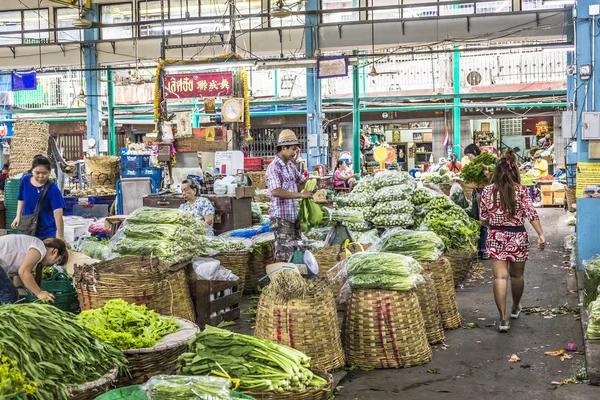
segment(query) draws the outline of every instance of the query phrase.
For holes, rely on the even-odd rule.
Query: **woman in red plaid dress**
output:
[[[517,161],[513,151],[509,150],[497,163],[491,185],[484,188],[482,195],[480,217],[483,223],[488,226],[487,250],[492,261],[494,277],[494,293],[496,304],[500,313],[501,321],[499,327],[499,332],[506,332],[511,328],[506,313],[507,282],[510,275],[513,304],[510,314],[510,318],[517,319],[521,311],[520,301],[524,288],[524,279],[523,274],[529,251],[529,238],[524,223],[528,220],[538,234],[538,247],[543,250],[545,243],[545,239],[538,215],[532,204],[529,194],[526,188],[520,184],[520,178]]]

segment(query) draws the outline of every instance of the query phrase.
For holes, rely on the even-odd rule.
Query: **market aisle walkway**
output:
[[[475,322],[480,328],[447,331],[446,350],[439,345],[434,350],[433,361],[425,366],[399,370],[350,371],[346,379],[339,384],[343,386],[335,398],[339,400],[396,399],[419,400],[445,399],[566,400],[600,399],[600,387],[570,384],[559,387],[551,385],[551,381],[561,381],[573,377],[583,362],[583,356],[561,361],[559,357],[546,356],[545,352],[566,348],[568,342],[575,342],[580,348],[583,342],[580,321],[572,314],[549,318],[539,314],[521,315],[519,320],[513,322],[509,334],[499,334],[495,326],[485,326],[499,323],[497,309],[493,300],[491,262],[484,262],[481,277],[470,282],[458,291],[459,308],[464,318],[464,325]],[[555,308],[567,304],[575,307],[577,303],[575,275],[565,262],[568,258],[563,250],[563,238],[574,230],[567,226],[564,210],[555,209],[538,209],[549,245],[543,252],[533,248],[526,270],[526,286],[522,305],[528,307]],[[507,362],[513,353],[517,353],[521,360],[517,363]]]

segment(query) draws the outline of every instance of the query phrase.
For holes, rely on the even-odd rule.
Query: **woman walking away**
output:
[[[35,233],[31,232],[31,235],[43,239],[57,237],[64,241],[64,228],[63,213],[66,206],[61,192],[57,185],[50,181],[51,164],[48,158],[42,155],[35,156],[32,164],[31,175],[25,175],[21,181],[18,194],[18,203],[16,219],[12,222],[11,227],[15,229],[19,228],[20,233],[25,233],[26,228],[35,227]],[[38,213],[37,224],[29,227],[21,226],[23,221],[23,217],[35,214],[37,208]],[[39,208],[38,207],[38,202],[43,195]]]
[[[533,207],[527,188],[520,184],[520,177],[516,157],[513,151],[509,150],[497,163],[491,185],[485,187],[482,194],[480,216],[482,222],[488,226],[487,250],[492,261],[494,280],[493,290],[501,321],[499,327],[499,332],[506,332],[511,328],[506,312],[507,283],[510,275],[513,302],[510,314],[510,318],[517,319],[521,311],[520,301],[524,288],[524,270],[529,250],[529,238],[524,224],[527,219],[538,234],[538,247],[543,250],[545,246],[545,236],[537,212]]]

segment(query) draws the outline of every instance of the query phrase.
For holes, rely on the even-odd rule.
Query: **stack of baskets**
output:
[[[576,187],[575,185],[571,185],[567,187],[566,194],[566,198],[568,210],[570,212],[575,212],[576,210]]]
[[[425,270],[431,272],[435,287],[438,305],[444,329],[456,329],[460,327],[462,323],[462,319],[458,310],[458,306],[456,300],[456,295],[454,287],[454,282],[452,274],[452,268],[447,258],[442,257],[435,261],[421,261],[420,263]]]
[[[432,352],[428,342],[418,298],[416,290],[404,291],[395,291],[372,289],[361,289],[353,291],[348,302],[344,326],[344,345],[347,363],[362,368],[401,368],[425,364],[431,360]]]
[[[213,258],[220,261],[221,265],[229,270],[239,278],[238,283],[238,290],[242,292],[244,291],[249,262],[250,262],[250,253],[246,250],[242,250],[240,251],[228,252],[215,255]]]
[[[10,145],[10,156],[9,161],[10,163],[9,176],[12,177],[22,173],[26,173],[31,169],[32,161],[36,155],[47,155],[48,150],[49,124],[33,121],[18,121],[13,126],[14,131]]]
[[[345,364],[344,352],[342,347],[336,306],[333,294],[327,283],[322,281],[316,291],[316,296],[286,301],[278,301],[262,295],[258,304],[256,320],[255,336],[280,343],[302,351],[311,358],[311,366],[318,370],[330,371],[342,368]]]
[[[423,317],[425,329],[428,341],[431,344],[442,342],[445,340],[444,329],[441,318],[436,290],[435,284],[433,280],[432,273],[425,269],[422,273],[425,283],[417,287],[417,293],[421,310]]]
[[[120,174],[120,157],[110,156],[96,156],[86,159],[86,170],[87,174],[92,174],[92,185],[97,188],[100,187],[110,188],[114,189]]]
[[[339,262],[347,258],[347,253],[343,246],[344,245],[332,245],[328,246],[324,246],[313,252],[315,258],[319,267],[319,275],[325,278],[329,275],[326,273]],[[361,245],[357,243],[351,243],[345,248],[352,254],[367,250],[372,244]]]
[[[469,250],[463,250],[447,249],[446,256],[450,262],[452,268],[452,272],[455,286],[459,285],[465,278],[470,271],[472,267],[473,263],[473,253]]]

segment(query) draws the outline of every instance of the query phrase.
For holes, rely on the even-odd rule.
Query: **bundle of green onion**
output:
[[[300,351],[269,341],[250,336],[233,333],[226,330],[206,325],[206,329],[189,342],[189,352],[184,354],[179,358],[181,365],[180,375],[217,375],[225,373],[231,377],[240,380],[240,390],[265,392],[272,391],[282,391],[292,389],[304,389],[310,387],[323,387],[328,382],[309,371],[310,358]]]
[[[346,267],[351,288],[367,288],[406,291],[413,289],[424,282],[422,275],[422,266],[413,258],[397,254],[385,253],[372,253],[368,252],[354,254],[346,260]]]
[[[443,241],[434,232],[428,231],[417,231],[394,228],[385,232],[378,241],[373,244],[369,251],[374,252],[383,252],[400,254],[411,257],[418,261],[435,261],[441,257],[445,248]]]

